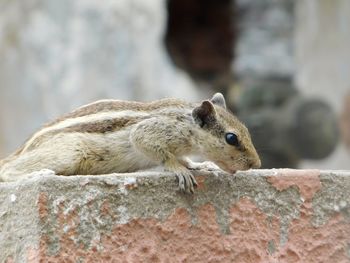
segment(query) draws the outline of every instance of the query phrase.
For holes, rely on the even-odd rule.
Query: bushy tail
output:
[[[4,159],[0,160],[0,182],[3,182],[4,181],[1,176],[1,173],[2,167],[4,163]]]
[[[4,165],[6,158],[2,159],[0,159],[0,172],[3,165]]]
[[[22,153],[23,147],[23,146],[19,148],[13,153],[7,157],[3,159],[0,160],[0,169],[1,171],[1,167],[6,163],[14,159],[19,155]]]
[[[1,170],[2,166],[6,163],[10,161],[13,157],[13,155],[11,155],[5,158],[0,160],[0,172]]]
[[[4,182],[6,180],[3,180],[1,173],[3,169],[2,169],[4,165],[12,160],[17,157],[18,154],[20,153],[18,149],[16,152],[5,158],[0,160],[0,182]]]

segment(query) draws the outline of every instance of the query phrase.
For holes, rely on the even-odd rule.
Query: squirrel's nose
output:
[[[249,168],[253,169],[257,169],[261,167],[261,160],[259,159],[254,160],[250,161],[249,166]]]

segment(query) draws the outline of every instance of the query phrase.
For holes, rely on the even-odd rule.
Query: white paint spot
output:
[[[118,220],[120,224],[124,224],[128,223],[129,219],[128,211],[127,207],[123,206],[119,206],[117,209],[117,210],[119,213],[119,220]]]
[[[60,205],[64,203],[66,199],[64,199],[66,198],[62,196],[60,197],[59,197],[53,201],[53,210],[54,214],[58,214],[60,206]]]
[[[11,194],[10,196],[10,200],[12,203],[16,201],[17,197],[15,194]]]
[[[63,228],[63,230],[66,234],[70,228],[68,225],[65,225]]]
[[[135,177],[126,177],[124,183],[124,185],[129,185],[136,184],[136,182],[137,182]]]
[[[338,205],[334,205],[334,210],[338,212],[339,212],[340,209]]]
[[[122,194],[126,195],[128,194],[128,190],[127,190],[126,186],[135,185],[137,184],[137,181],[135,177],[125,177],[124,180],[123,185],[120,185],[119,189],[118,187],[118,192]]]

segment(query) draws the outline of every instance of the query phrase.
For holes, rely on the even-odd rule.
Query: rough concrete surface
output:
[[[272,169],[239,172],[234,176],[222,173],[213,174],[202,171],[196,172],[199,186],[193,195],[184,194],[178,191],[175,176],[169,173],[149,172],[95,176],[74,176],[70,177],[50,176],[36,176],[20,182],[0,183],[0,262],[219,262],[350,262],[350,171],[336,171]]]

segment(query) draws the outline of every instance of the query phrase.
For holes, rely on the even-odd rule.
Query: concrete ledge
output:
[[[350,171],[330,171],[274,169],[240,172],[233,176],[221,173],[217,176],[199,171],[197,178],[199,186],[194,195],[188,195],[178,192],[173,174],[155,172],[96,176],[74,176],[70,177],[50,176],[35,177],[19,182],[0,184],[0,262],[350,262]]]

